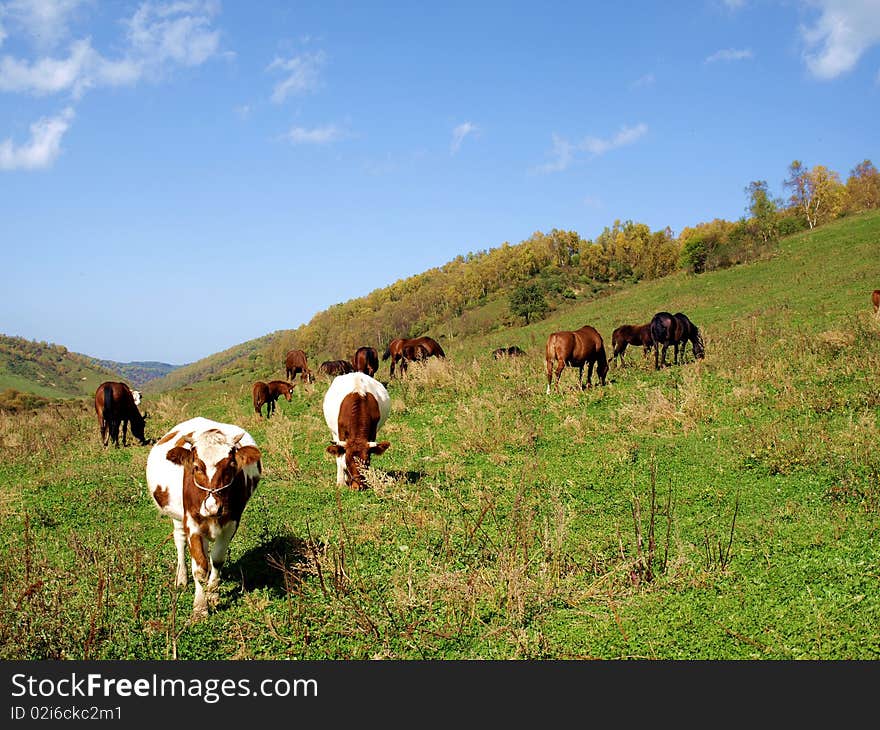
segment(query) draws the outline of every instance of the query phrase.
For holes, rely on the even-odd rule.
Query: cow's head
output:
[[[221,517],[229,510],[236,478],[246,466],[259,462],[262,452],[255,446],[249,445],[241,446],[239,442],[243,436],[243,432],[229,441],[224,433],[212,429],[195,438],[190,434],[182,437],[174,447],[168,451],[166,458],[184,469],[183,487],[185,508],[190,505],[202,517]]]
[[[390,442],[382,442],[368,441],[361,439],[350,439],[346,441],[331,442],[326,451],[335,456],[337,460],[344,459],[344,476],[345,484],[352,489],[360,490],[365,488],[364,477],[364,470],[369,467],[372,455],[382,455],[390,446]]]

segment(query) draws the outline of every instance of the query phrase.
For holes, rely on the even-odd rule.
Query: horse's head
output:
[[[703,359],[705,356],[705,349],[702,335],[698,331],[694,337],[692,341],[693,352],[696,359]]]

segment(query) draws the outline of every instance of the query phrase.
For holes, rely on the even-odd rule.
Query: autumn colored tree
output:
[[[790,203],[803,215],[810,229],[837,216],[843,208],[844,196],[844,189],[837,173],[817,164],[812,170],[807,170],[800,161],[794,160],[789,167],[789,177],[784,181],[784,186],[791,191]]]
[[[846,193],[845,208],[851,212],[860,212],[873,209],[880,208],[880,174],[871,161],[866,159],[852,170],[846,184]]]

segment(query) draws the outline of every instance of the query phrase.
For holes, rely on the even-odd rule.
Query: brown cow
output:
[[[653,341],[651,334],[651,322],[641,325],[624,324],[615,329],[612,334],[612,361],[617,360],[618,367],[625,367],[624,355],[628,345],[644,347],[643,353],[645,360],[649,356]]]
[[[302,382],[314,382],[314,376],[308,366],[305,352],[303,350],[295,349],[287,352],[285,359],[286,377],[288,381],[293,381],[299,372]]]
[[[337,460],[337,485],[345,484],[352,489],[361,489],[365,487],[363,470],[370,466],[371,456],[383,454],[390,446],[389,442],[376,442],[377,434],[390,412],[390,397],[385,387],[375,379],[359,371],[335,377],[326,393],[323,402],[323,412],[326,423],[331,433],[331,442],[326,450]]]
[[[132,390],[125,383],[113,381],[107,381],[99,385],[95,393],[95,409],[99,423],[102,442],[105,448],[108,444],[108,440],[112,440],[114,446],[119,447],[119,429],[121,424],[123,446],[127,446],[127,431],[130,424],[132,436],[138,439],[141,445],[147,444],[144,433],[146,414],[141,414],[136,403]]]
[[[378,353],[375,348],[368,346],[362,346],[357,349],[352,359],[352,363],[355,371],[362,372],[373,377],[377,371],[379,364]]]
[[[598,376],[602,385],[606,385],[606,376],[609,368],[602,338],[598,331],[590,325],[586,325],[575,331],[561,331],[552,333],[547,340],[545,354],[547,381],[547,395],[550,391],[555,369],[555,391],[559,390],[558,384],[561,373],[567,364],[578,368],[578,381],[580,388],[584,388],[582,381],[584,364],[588,365],[587,388],[592,387],[592,371],[595,363]]]
[[[445,359],[445,353],[439,343],[430,337],[424,336],[416,338],[395,338],[390,341],[382,357],[383,362],[391,357],[390,374],[393,378],[396,363],[401,362],[401,372],[406,372],[406,361],[423,360],[432,356]]]
[[[273,380],[268,382],[258,381],[254,383],[252,389],[254,411],[262,417],[262,406],[266,405],[267,409],[266,414],[267,419],[275,412],[277,399],[283,395],[289,403],[291,400],[291,396],[294,386],[293,384],[282,380]]]
[[[171,518],[177,557],[176,586],[184,586],[188,580],[184,554],[189,546],[191,570],[195,585],[193,619],[203,618],[219,600],[220,572],[227,557],[229,544],[238,529],[245,508],[261,478],[261,452],[251,435],[238,426],[196,417],[178,424],[165,434],[151,450],[146,463],[147,488],[160,514]]]
[[[871,297],[874,313],[880,315],[880,289],[875,289],[872,293]]]
[[[331,377],[348,373],[353,371],[354,367],[348,360],[330,360],[322,362],[318,371]]]

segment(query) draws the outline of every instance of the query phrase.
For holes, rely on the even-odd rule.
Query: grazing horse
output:
[[[267,383],[262,381],[258,381],[254,383],[252,389],[254,411],[262,417],[262,406],[267,405],[266,415],[267,420],[275,411],[277,398],[284,396],[289,403],[291,400],[291,396],[294,386],[293,384],[282,380],[272,380]]]
[[[401,373],[406,371],[406,361],[423,360],[432,356],[445,359],[445,353],[439,343],[430,337],[424,336],[416,338],[395,338],[390,341],[382,357],[383,362],[391,357],[390,374],[393,378],[396,363],[401,362]]]
[[[588,365],[587,388],[592,387],[592,376],[594,365],[596,366],[597,374],[602,385],[606,385],[606,376],[609,368],[602,337],[594,327],[586,325],[575,331],[561,331],[552,333],[548,338],[545,351],[547,382],[547,395],[551,392],[555,368],[555,391],[559,390],[558,382],[562,371],[568,365],[578,367],[578,381],[580,388],[584,388],[582,381],[584,364]]]
[[[352,363],[355,371],[364,373],[372,377],[374,376],[378,369],[379,358],[377,350],[369,346],[362,346],[357,349],[352,359]]]
[[[113,381],[107,381],[99,385],[95,393],[95,409],[100,428],[102,443],[106,447],[111,439],[115,447],[119,447],[119,429],[121,424],[123,446],[127,446],[127,432],[129,425],[133,436],[138,439],[141,445],[146,445],[146,440],[144,434],[146,414],[142,415],[135,400],[132,390],[125,383]]]
[[[666,366],[666,352],[669,345],[674,347],[674,364],[679,364],[679,347],[681,350],[681,358],[684,363],[684,355],[687,342],[691,342],[694,357],[701,360],[704,356],[704,346],[702,334],[696,325],[691,322],[687,316],[679,312],[674,315],[664,311],[655,314],[651,321],[651,334],[653,341],[655,360],[655,370],[659,370],[661,366]]]
[[[493,350],[492,354],[494,359],[498,360],[510,357],[518,357],[526,354],[524,350],[517,346],[513,345],[508,347],[501,347]]]
[[[319,372],[328,376],[333,377],[351,372],[354,370],[352,364],[346,360],[329,360],[321,363],[319,367]]]
[[[653,342],[651,334],[651,322],[641,325],[634,325],[624,324],[615,329],[612,334],[612,361],[617,361],[618,367],[625,367],[624,355],[628,345],[644,347],[643,353],[646,360],[649,355]]]
[[[872,292],[871,299],[875,315],[880,315],[880,289],[876,289]]]
[[[296,349],[288,351],[285,357],[286,378],[290,381],[294,380],[296,374],[300,373],[302,382],[314,382],[314,376],[308,366],[305,351]]]

